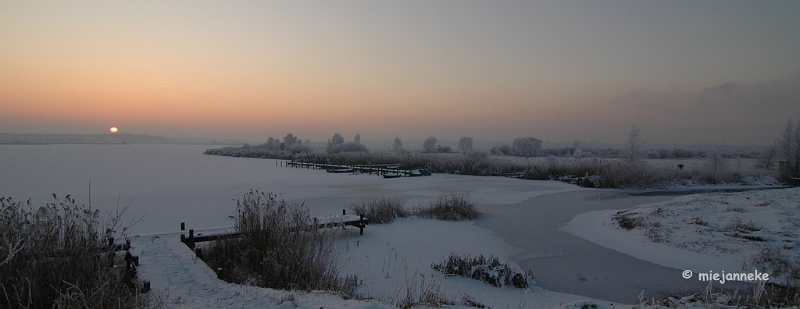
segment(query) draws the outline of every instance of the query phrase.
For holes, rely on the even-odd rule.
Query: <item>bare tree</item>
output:
[[[727,160],[723,156],[721,152],[724,143],[718,146],[715,152],[711,157],[712,178],[714,182],[717,182],[719,175],[723,170],[727,168]]]
[[[357,143],[359,143],[360,145],[361,141],[361,137],[360,134],[356,134],[354,138],[354,142]]]
[[[459,139],[458,145],[458,149],[464,153],[462,154],[466,154],[468,152],[472,152],[473,150],[473,140],[471,137],[463,136]]]
[[[783,157],[788,161],[789,169],[787,176],[795,176],[800,175],[800,120],[799,118],[795,124],[790,118],[784,130],[781,134],[780,146]]]
[[[627,162],[633,163],[637,161],[641,158],[641,154],[644,143],[641,139],[640,135],[641,129],[634,124],[629,132],[625,151]]]
[[[402,140],[398,137],[397,136],[394,140],[392,147],[392,148],[395,153],[402,153],[403,151],[403,144]]]
[[[437,148],[437,140],[434,136],[429,136],[428,138],[423,141],[423,150],[426,152],[436,152]]]
[[[771,169],[774,164],[774,159],[777,154],[777,146],[775,142],[774,144],[767,148],[758,159],[757,165],[761,168],[766,169]]]

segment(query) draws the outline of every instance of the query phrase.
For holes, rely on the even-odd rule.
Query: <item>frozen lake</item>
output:
[[[281,167],[276,160],[238,158],[203,155],[203,151],[211,146],[179,145],[1,145],[0,150],[0,196],[10,196],[17,200],[32,199],[32,203],[37,206],[53,201],[52,194],[56,194],[60,199],[69,194],[80,204],[89,204],[89,185],[91,181],[91,207],[113,212],[117,206],[123,207],[130,204],[127,214],[129,219],[139,215],[143,219],[132,228],[132,233],[153,233],[177,230],[180,222],[186,222],[190,228],[206,228],[232,225],[231,215],[235,212],[235,200],[251,189],[275,193],[290,202],[305,202],[313,214],[320,216],[335,215],[352,203],[369,197],[400,196],[407,200],[407,206],[426,203],[443,192],[469,192],[479,204],[513,204],[541,194],[574,190],[580,188],[558,182],[528,181],[498,177],[479,177],[436,174],[430,177],[387,179],[372,175],[329,174],[323,171]]]
[[[142,218],[131,230],[131,234],[146,234],[177,231],[181,221],[195,229],[231,226],[233,222],[230,216],[235,214],[235,200],[251,189],[279,194],[289,202],[305,203],[316,217],[336,215],[353,203],[372,197],[402,197],[408,206],[427,203],[444,192],[469,192],[484,216],[471,225],[484,232],[470,232],[502,239],[501,243],[482,243],[472,236],[459,235],[457,231],[441,231],[442,236],[455,237],[446,243],[459,243],[477,252],[494,247],[487,254],[504,254],[524,268],[533,270],[539,286],[547,289],[620,302],[632,302],[643,289],[647,297],[656,297],[669,292],[698,291],[706,285],[681,279],[679,270],[646,262],[576,237],[561,230],[575,215],[595,210],[627,208],[642,204],[664,201],[672,197],[632,197],[617,190],[586,189],[556,181],[535,181],[496,177],[461,176],[441,174],[425,177],[386,179],[373,175],[330,174],[325,171],[282,167],[280,161],[202,155],[208,146],[153,145],[1,145],[0,150],[0,195],[24,201],[30,198],[35,207],[53,201],[52,194],[62,198],[69,193],[79,204],[88,204],[91,178],[91,207],[110,212],[130,204],[126,219]],[[414,237],[400,242],[416,242],[408,251],[412,254],[421,239]],[[391,226],[370,227],[377,233]],[[463,236],[471,240],[462,243]]]

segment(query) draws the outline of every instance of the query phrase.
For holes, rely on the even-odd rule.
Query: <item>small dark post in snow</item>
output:
[[[142,282],[141,293],[147,293],[149,292],[151,288],[150,287],[150,281],[148,280],[143,280]]]
[[[346,215],[346,209],[343,209],[342,214],[345,215]]]
[[[189,230],[188,243],[190,247],[190,248],[194,249],[195,246],[194,241],[194,231],[195,230],[191,229]]]
[[[365,224],[364,223],[364,216],[365,215],[361,214],[359,215],[360,219],[359,225],[360,235],[363,236],[363,232]]]

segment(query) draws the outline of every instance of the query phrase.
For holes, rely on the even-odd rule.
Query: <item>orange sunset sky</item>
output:
[[[431,135],[446,141],[465,135],[484,141],[508,141],[528,135],[547,141],[595,140],[621,143],[633,123],[642,128],[642,136],[652,143],[687,143],[771,144],[788,119],[800,117],[800,3],[796,1],[485,1],[114,1],[92,2],[5,1],[0,4],[0,133],[106,133],[112,125],[124,132],[179,137],[231,138],[258,141],[291,133],[313,141],[324,141],[337,132],[347,137],[360,133],[364,140],[421,139]]]

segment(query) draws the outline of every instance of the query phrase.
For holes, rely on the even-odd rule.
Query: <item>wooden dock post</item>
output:
[[[193,229],[189,229],[189,233],[188,240],[187,240],[190,248],[193,249],[195,248],[194,239],[194,231]]]
[[[180,226],[180,230],[183,231],[185,230],[185,222],[181,222]]]
[[[360,236],[363,236],[363,231],[365,226],[363,213],[358,216],[360,217],[359,228],[360,232]]]

